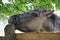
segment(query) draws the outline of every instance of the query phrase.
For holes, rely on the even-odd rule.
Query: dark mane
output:
[[[53,14],[48,18],[50,18],[54,21],[57,19],[57,15]]]

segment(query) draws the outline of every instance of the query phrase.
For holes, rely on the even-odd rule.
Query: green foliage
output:
[[[52,3],[55,3],[56,5],[56,9],[58,9],[59,11],[60,7],[60,0],[15,0],[15,2],[12,0],[12,3],[14,4],[6,4],[8,3],[4,4],[3,5],[2,0],[0,0],[0,5],[2,4],[2,6],[0,6],[0,13],[0,18],[7,18],[12,15],[17,14],[22,14],[24,12],[35,9],[54,9],[52,5]]]
[[[33,4],[35,8],[36,9],[40,9],[38,8],[45,9],[51,9],[52,8],[51,1],[49,0],[50,1],[46,0],[41,1],[43,0],[37,0],[33,2]]]

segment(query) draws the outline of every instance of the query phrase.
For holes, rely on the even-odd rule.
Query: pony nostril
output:
[[[14,20],[16,20],[16,17],[13,17]]]
[[[18,17],[13,17],[14,20],[18,21]]]
[[[19,17],[15,15],[13,16],[11,16],[8,21],[9,23],[13,23],[14,24],[18,22],[19,21]]]

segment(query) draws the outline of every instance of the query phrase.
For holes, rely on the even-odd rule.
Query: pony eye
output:
[[[37,13],[32,13],[33,16],[37,17],[38,16]]]

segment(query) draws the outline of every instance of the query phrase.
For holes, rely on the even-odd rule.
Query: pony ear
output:
[[[52,15],[54,11],[54,10],[46,12],[43,14],[43,15],[48,17]]]

